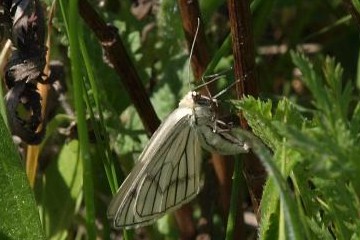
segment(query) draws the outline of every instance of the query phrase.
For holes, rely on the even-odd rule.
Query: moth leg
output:
[[[234,127],[234,123],[232,122],[227,123],[218,119],[217,118],[214,122],[213,132],[216,133],[222,133],[231,131]]]

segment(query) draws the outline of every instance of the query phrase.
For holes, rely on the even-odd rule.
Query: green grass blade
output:
[[[106,132],[106,129],[103,114],[102,108],[100,103],[98,89],[95,78],[94,73],[91,66],[91,60],[88,53],[83,37],[79,37],[79,42],[82,55],[86,69],[90,85],[92,91],[96,109],[99,115],[99,119],[100,123],[98,124],[94,117],[94,113],[91,111],[91,114],[93,122],[94,131],[96,136],[98,153],[100,154],[103,161],[105,170],[108,180],[110,187],[112,193],[115,194],[118,188],[118,184],[114,165],[114,161],[110,159],[112,154],[110,149],[108,136]],[[90,105],[87,100],[88,105],[88,109],[91,110],[91,109]],[[90,96],[85,95],[89,98]]]
[[[276,166],[271,155],[270,151],[265,146],[258,138],[246,131],[238,129],[236,131],[241,139],[243,139],[250,145],[251,149],[261,161],[267,171],[269,176],[273,178],[275,184],[279,190],[281,202],[283,205],[284,212],[283,212],[286,224],[286,239],[297,240],[305,239],[304,233],[302,230],[302,223],[298,213],[295,200],[291,197],[289,188],[280,171]]]
[[[238,207],[240,202],[239,199],[241,188],[241,184],[242,164],[240,160],[241,159],[236,159],[235,162],[234,166],[234,170],[232,182],[232,189],[231,193],[230,206],[227,224],[226,233],[226,240],[230,240],[234,239],[235,227],[237,216],[236,217]]]
[[[360,89],[360,51],[359,49],[357,64],[357,70],[355,80],[357,89]]]
[[[81,72],[82,67],[81,64],[81,56],[78,39],[78,31],[81,31],[80,21],[78,13],[78,0],[71,0],[69,6],[69,36],[70,50],[72,81],[73,79],[74,97],[77,122],[80,150],[82,161],[83,171],[84,194],[86,209],[86,223],[88,238],[92,240],[96,238],[95,214],[94,191],[93,174],[90,154],[89,141],[87,129],[85,107],[83,99],[83,82]]]
[[[357,0],[353,0],[351,1],[354,7],[357,11],[359,14],[360,12],[360,2]]]

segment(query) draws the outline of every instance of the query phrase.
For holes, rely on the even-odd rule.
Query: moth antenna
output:
[[[203,83],[199,85],[196,86],[194,90],[195,90],[208,85],[226,76],[226,74],[225,73],[233,69],[232,68],[231,66],[230,68],[221,72],[205,76],[202,77]],[[209,78],[210,80],[205,82],[204,80],[206,79]]]
[[[191,60],[192,58],[195,45],[195,43],[197,39],[200,26],[200,19],[198,16],[197,21],[197,27],[195,32],[194,39],[191,46],[189,59],[188,68],[188,75],[189,89],[191,89],[190,76],[191,64]],[[207,87],[206,88],[207,91],[209,95],[210,97],[211,95]],[[202,84],[204,86],[207,86],[202,77],[202,81],[204,82],[204,85]],[[196,88],[198,88],[197,86]]]
[[[231,68],[230,66],[229,68],[217,73],[212,74],[204,76],[203,77],[204,79],[213,78],[221,76],[221,77],[226,76],[227,72],[229,72],[234,69],[232,67]]]
[[[225,93],[235,85],[240,82],[246,79],[247,77],[247,75],[244,75],[243,77],[233,82],[225,88],[216,94],[213,98],[215,99],[219,97]]]

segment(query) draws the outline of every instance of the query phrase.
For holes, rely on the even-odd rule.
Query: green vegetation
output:
[[[114,56],[122,65],[127,63],[126,58],[133,64],[136,72],[132,75],[131,66],[125,66],[128,72],[119,73],[111,56],[105,54],[112,42],[100,41],[81,12],[83,6],[76,1],[57,0],[51,30],[50,59],[61,59],[65,67],[65,80],[61,83],[64,89],[59,98],[49,98],[48,106],[49,110],[46,135],[40,147],[40,155],[35,184],[33,191],[26,180],[24,144],[14,145],[6,123],[6,105],[1,99],[0,141],[0,239],[116,239],[120,236],[130,240],[144,236],[148,239],[178,239],[185,236],[209,235],[214,239],[360,239],[360,100],[359,26],[355,18],[360,4],[356,1],[323,1],[255,0],[251,2],[251,28],[254,44],[256,72],[259,94],[254,97],[245,91],[243,99],[235,99],[232,89],[220,97],[221,102],[228,103],[226,113],[242,113],[252,131],[237,130],[238,137],[246,140],[268,174],[263,186],[259,212],[255,212],[252,191],[255,187],[250,184],[244,163],[245,154],[224,160],[227,172],[221,177],[209,153],[204,153],[205,188],[191,204],[189,216],[193,217],[193,223],[186,221],[186,227],[196,229],[196,233],[179,228],[173,213],[167,215],[148,227],[138,230],[114,230],[106,215],[107,208],[112,196],[129,173],[148,141],[152,126],[157,126],[157,119],[142,119],[143,115],[151,117],[150,108],[141,114],[124,80],[136,75],[144,87],[158,118],[162,120],[177,107],[179,100],[200,82],[189,71],[189,49],[182,24],[189,20],[181,17],[178,1],[168,0],[134,4],[138,1],[88,0],[104,22],[116,27],[114,34],[119,36],[127,54]],[[203,71],[204,77],[216,73],[224,73],[224,77],[211,86],[213,95],[235,80],[233,72],[234,61],[227,5],[227,1],[203,0],[199,1],[203,31],[209,56],[207,68]],[[239,220],[238,213],[245,212],[259,219],[257,226]],[[42,0],[46,17],[53,0]],[[353,18],[345,6],[354,6]],[[0,66],[7,61],[1,55]],[[0,22],[0,31],[6,26]],[[5,44],[1,38],[1,49]],[[136,93],[142,89],[131,89]]]

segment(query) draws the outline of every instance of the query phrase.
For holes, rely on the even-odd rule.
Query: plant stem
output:
[[[95,214],[94,191],[94,187],[91,160],[89,150],[89,143],[86,120],[86,114],[83,99],[83,89],[82,78],[80,70],[82,69],[81,62],[81,55],[79,47],[78,37],[79,29],[81,32],[81,27],[79,23],[78,8],[78,0],[72,0],[69,4],[69,40],[70,46],[71,70],[73,82],[74,94],[74,101],[76,112],[76,116],[80,148],[80,154],[83,166],[83,183],[86,212],[86,223],[88,239],[92,240],[96,239]]]
[[[232,185],[231,197],[230,202],[230,206],[227,224],[226,233],[226,240],[234,240],[235,226],[237,222],[237,210],[239,206],[238,205],[241,201],[239,200],[241,185],[241,168],[242,170],[241,162],[238,158],[234,164],[234,169]],[[244,216],[238,216],[239,218],[241,217],[242,218]]]

